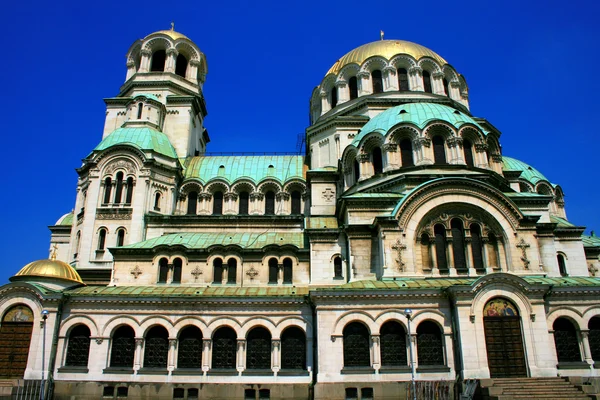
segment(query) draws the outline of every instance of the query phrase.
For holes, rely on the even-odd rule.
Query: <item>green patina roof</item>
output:
[[[342,197],[346,199],[359,198],[389,198],[396,199],[401,198],[405,196],[405,194],[401,193],[387,193],[381,192],[383,193],[356,193],[345,195]]]
[[[104,138],[100,144],[93,151],[101,151],[116,145],[132,145],[142,150],[146,150],[153,151],[171,158],[177,158],[177,155],[167,136],[163,133],[147,127],[124,127],[114,131]]]
[[[73,221],[73,213],[72,211],[69,213],[65,214],[57,221],[55,225],[62,226],[71,226]]]
[[[133,96],[134,99],[139,97],[143,97],[160,102],[160,100],[155,95],[147,93],[140,93]]]
[[[273,245],[283,246],[288,245],[296,246],[298,248],[304,248],[304,236],[302,232],[284,233],[278,232],[256,233],[208,233],[183,233],[169,234],[132,244],[120,247],[123,249],[151,249],[161,245],[170,246],[183,246],[189,249],[202,249],[217,245],[227,246],[230,245],[236,245],[246,249],[260,249],[266,246]]]
[[[550,220],[553,222],[558,224],[558,227],[574,227],[576,226],[565,219],[557,216],[551,215],[550,216]]]
[[[306,226],[305,224],[306,229],[338,229],[338,222],[337,218],[333,217],[311,217],[306,219]]]
[[[585,247],[600,247],[600,237],[596,236],[593,232],[591,236],[587,235],[582,235],[582,240]]]
[[[303,156],[198,156],[187,159],[185,170],[185,178],[190,179],[194,178],[199,179],[204,183],[219,178],[223,179],[231,183],[242,178],[246,178],[256,183],[268,178],[272,178],[282,183],[294,179],[305,179],[304,166],[304,160]]]
[[[89,286],[79,288],[69,291],[69,294],[74,297],[79,296],[117,296],[121,298],[150,296],[167,297],[183,297],[187,298],[202,297],[275,297],[304,296],[308,294],[308,288],[304,287],[279,286],[277,287],[246,287],[224,286],[200,287],[178,286],[171,286],[158,285],[156,286],[122,286],[100,287]]]
[[[531,183],[534,187],[538,182],[543,181],[549,182],[547,178],[537,170],[529,165],[519,160],[509,157],[503,156],[503,171],[522,171],[520,178],[524,179]]]
[[[479,128],[485,135],[489,132],[483,128],[471,117],[453,108],[444,105],[431,103],[409,103],[391,108],[374,117],[364,125],[360,132],[354,138],[352,145],[357,146],[363,137],[372,132],[378,132],[384,136],[390,129],[400,123],[407,123],[415,125],[422,130],[430,121],[439,120],[445,121],[457,128],[465,124],[471,124]]]

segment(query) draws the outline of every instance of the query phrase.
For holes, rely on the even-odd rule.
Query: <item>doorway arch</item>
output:
[[[515,377],[527,377],[527,372],[523,343],[521,320],[517,307],[513,303],[506,299],[502,298],[493,298],[484,306],[483,313],[483,319],[489,370],[491,378]]]
[[[23,378],[27,363],[31,338],[33,327],[33,313],[31,309],[25,305],[21,304],[12,307],[4,314],[0,329],[0,377],[5,378]]]

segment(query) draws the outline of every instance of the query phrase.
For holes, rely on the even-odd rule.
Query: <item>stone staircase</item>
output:
[[[571,379],[559,377],[550,377],[546,378],[508,378],[482,379],[480,383],[483,399],[488,400],[544,399],[550,400],[575,399],[587,400],[600,398],[592,393],[592,385],[583,385],[580,379]]]

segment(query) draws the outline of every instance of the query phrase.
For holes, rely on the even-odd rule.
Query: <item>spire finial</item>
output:
[[[384,40],[384,31],[382,30],[380,30],[380,40]]]
[[[53,262],[54,261],[56,260],[58,247],[56,243],[54,243],[52,247],[50,258]]]
[[[175,24],[172,20],[171,25],[171,31],[174,31],[174,28]]]

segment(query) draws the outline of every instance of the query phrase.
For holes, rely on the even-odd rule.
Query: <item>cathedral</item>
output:
[[[430,49],[408,41],[383,39],[360,46],[337,59],[312,92],[303,154],[245,155],[211,155],[204,121],[208,111],[202,89],[208,76],[207,57],[191,39],[173,30],[157,31],[133,43],[127,52],[126,77],[116,97],[105,98],[106,116],[103,133],[77,170],[77,195],[72,210],[50,226],[50,259],[28,263],[0,289],[0,395],[36,393],[38,399],[237,399],[244,400],[287,399],[367,400],[378,399],[449,399],[474,389],[507,395],[497,383],[509,379],[572,383],[565,398],[587,398],[599,384],[600,340],[600,238],[569,222],[562,188],[530,165],[502,153],[501,132],[488,120],[470,114],[468,81],[448,61]]]

